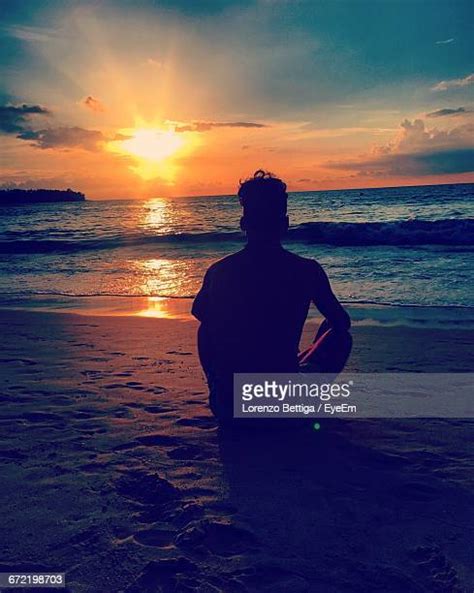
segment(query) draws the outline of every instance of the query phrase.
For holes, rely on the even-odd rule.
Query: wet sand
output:
[[[474,510],[472,441],[473,422],[457,420],[324,420],[319,431],[303,428],[285,435],[221,432],[207,409],[207,396],[194,345],[196,323],[185,319],[159,319],[3,310],[0,314],[1,337],[1,436],[0,459],[2,521],[0,531],[0,571],[66,571],[68,590],[75,593],[221,592],[410,593],[458,593],[474,589],[472,546]],[[472,371],[472,331],[367,326],[354,328],[354,348],[348,371]],[[306,343],[314,329],[314,323],[307,328]]]

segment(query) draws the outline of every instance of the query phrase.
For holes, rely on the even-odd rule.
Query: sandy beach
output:
[[[458,420],[323,421],[320,431],[302,428],[284,435],[224,432],[219,430],[207,407],[207,394],[195,350],[196,323],[185,317],[176,319],[2,310],[0,320],[2,336],[0,490],[2,513],[0,571],[61,571],[67,574],[67,590],[75,593],[222,592],[422,593],[471,591],[474,584],[472,557],[473,504],[471,422]],[[352,371],[464,371],[472,368],[472,331],[363,326],[354,328],[354,349],[348,369]],[[304,339],[308,342],[315,325],[309,322]]]
[[[424,593],[474,593],[474,139],[473,0],[140,0],[0,0],[0,593]]]

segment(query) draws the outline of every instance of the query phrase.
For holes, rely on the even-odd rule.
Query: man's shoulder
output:
[[[237,252],[231,254],[211,264],[207,271],[207,276],[210,277],[236,269],[243,265],[248,265],[249,259],[249,254],[245,248]],[[314,259],[301,256],[283,248],[280,253],[280,263],[285,267],[293,268],[311,274],[317,273],[322,268],[318,261]]]
[[[244,251],[240,249],[240,251],[230,254],[219,260],[215,262],[210,265],[207,271],[208,274],[212,274],[233,266],[241,260],[243,256]]]
[[[310,272],[319,271],[322,267],[316,259],[304,257],[292,252],[285,249],[284,251],[285,255],[288,260],[292,264]]]

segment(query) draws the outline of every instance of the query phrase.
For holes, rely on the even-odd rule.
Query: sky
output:
[[[77,189],[94,199],[227,194],[235,192],[239,181],[261,167],[283,177],[292,191],[460,182],[474,182],[474,3],[470,0],[244,0],[112,1],[2,0],[0,4],[0,182],[3,187]]]

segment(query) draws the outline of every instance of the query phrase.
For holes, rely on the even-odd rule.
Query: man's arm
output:
[[[210,269],[208,269],[204,277],[202,285],[194,300],[191,311],[192,315],[198,319],[202,323],[209,319],[210,297],[210,292],[211,276]]]
[[[198,352],[200,363],[207,377],[211,373],[214,359],[215,359],[212,337],[209,328],[206,324],[202,323],[198,329],[197,338]]]
[[[206,375],[208,375],[214,358],[213,354],[212,339],[209,327],[210,305],[210,271],[208,270],[205,275],[202,286],[195,298],[192,308],[192,313],[201,323],[198,331],[197,338],[198,352],[201,365]]]
[[[315,287],[313,293],[313,301],[318,309],[326,319],[331,327],[337,331],[348,331],[351,325],[350,317],[336,297],[333,292],[328,277],[319,263],[315,262],[316,270]]]

